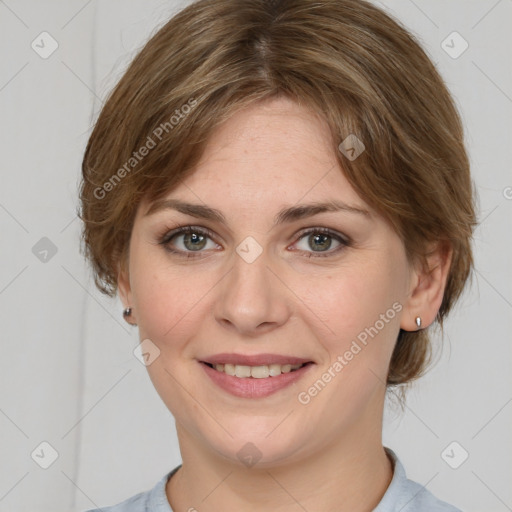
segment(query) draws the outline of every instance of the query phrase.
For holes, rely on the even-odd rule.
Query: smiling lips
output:
[[[247,355],[223,353],[208,357],[201,361],[220,372],[223,372],[230,376],[235,376],[239,378],[260,378],[275,377],[298,369],[311,361],[295,357],[276,354],[267,354]]]
[[[295,357],[272,354],[263,354],[248,356],[237,354],[219,354],[200,361],[207,374],[219,387],[236,396],[246,398],[263,398],[287,386],[301,378],[308,369],[313,365],[312,361]]]
[[[245,355],[234,353],[221,353],[203,358],[199,361],[213,365],[218,364],[225,364],[253,366],[268,365],[276,364],[283,365],[289,364],[292,365],[301,365],[305,363],[312,362],[311,360],[297,357],[277,354],[265,354]]]

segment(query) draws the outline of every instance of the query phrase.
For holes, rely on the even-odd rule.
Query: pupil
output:
[[[309,237],[309,241],[313,243],[313,244],[317,244],[317,247],[322,251],[326,250],[330,248],[331,244],[330,236],[325,234],[314,234]]]
[[[202,235],[195,233],[188,233],[190,234],[185,234],[184,241],[184,245],[189,249],[194,251],[199,250],[203,248],[205,244],[205,237]],[[189,246],[189,242],[191,242],[192,246]],[[200,245],[196,245],[199,241]]]

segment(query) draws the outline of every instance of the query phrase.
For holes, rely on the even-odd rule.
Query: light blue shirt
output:
[[[423,486],[408,479],[402,465],[394,452],[388,448],[384,448],[393,460],[394,464],[394,474],[386,492],[373,512],[461,512],[460,510],[438,499]],[[151,490],[140,493],[114,506],[90,510],[85,512],[173,512],[167,499],[165,489],[167,481],[181,466],[180,465],[164,476]]]

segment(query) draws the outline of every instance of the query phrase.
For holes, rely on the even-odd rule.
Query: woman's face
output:
[[[215,133],[195,172],[165,197],[170,202],[139,206],[129,249],[129,277],[121,276],[119,284],[123,299],[133,310],[149,358],[148,372],[158,392],[175,418],[180,437],[233,461],[246,461],[249,456],[263,464],[297,460],[346,440],[361,442],[366,438],[380,436],[380,425],[388,365],[415,279],[407,261],[403,244],[388,224],[359,197],[347,182],[332,150],[328,126],[290,100],[278,99],[238,112]],[[195,205],[178,211],[170,200]],[[338,208],[310,208],[321,203],[338,204]],[[190,233],[172,233],[177,227],[190,226]],[[227,365],[211,368],[208,363]],[[295,365],[308,363],[293,372]]]

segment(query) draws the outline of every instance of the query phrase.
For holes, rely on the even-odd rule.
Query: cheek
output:
[[[160,344],[166,338],[175,336],[175,332],[181,328],[181,324],[193,306],[199,299],[195,283],[189,281],[184,285],[183,279],[170,273],[156,275],[152,273],[146,273],[139,279],[135,278],[132,282],[134,293],[134,303],[137,313],[137,320],[141,336],[152,339],[156,343]]]
[[[187,359],[186,354],[189,341],[194,338],[201,325],[201,320],[208,312],[205,308],[205,294],[214,284],[212,277],[192,270],[186,270],[184,266],[169,263],[167,258],[142,250],[132,256],[131,281],[134,307],[137,312],[137,319],[140,341],[148,339],[159,349],[159,355],[147,368],[149,376],[156,390],[169,409],[174,412],[181,411],[185,403],[190,409],[187,414],[194,414],[195,402],[191,402],[182,387],[193,381],[190,365],[182,363]]]
[[[374,265],[355,266],[349,269],[337,270],[323,279],[319,279],[314,286],[307,286],[304,290],[307,302],[314,310],[318,318],[324,320],[334,333],[340,335],[347,333],[353,335],[376,322],[395,302],[403,301],[404,293],[403,278],[399,276],[397,272],[383,264],[379,263]],[[395,268],[400,267],[398,262]]]
[[[181,264],[171,263],[165,252],[138,250],[134,249],[131,259],[131,282],[134,306],[137,313],[137,320],[141,339],[149,338],[163,350],[178,350],[180,343],[184,344],[187,340],[199,326],[198,315],[207,314],[202,309],[208,291],[213,288],[219,278],[213,273],[200,272]]]
[[[326,334],[319,338],[329,356],[328,367],[340,356],[347,362],[342,371],[358,380],[358,374],[362,377],[367,376],[370,369],[384,378],[399,330],[400,322],[400,315],[405,297],[405,263],[400,252],[396,252],[393,257],[385,261],[372,255],[363,263],[333,271],[330,275],[316,281],[316,285],[304,287],[305,304],[315,313],[309,317],[313,323],[312,330]]]

